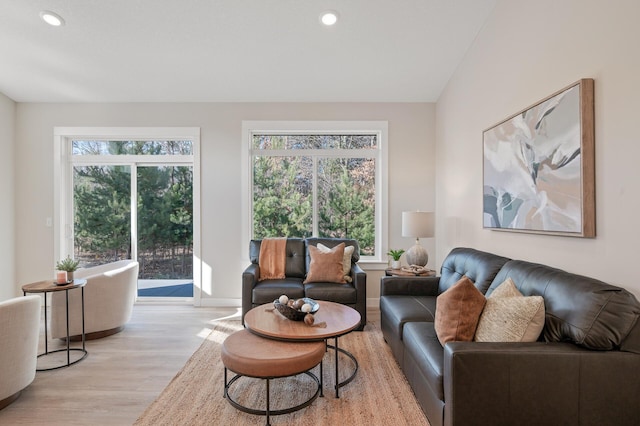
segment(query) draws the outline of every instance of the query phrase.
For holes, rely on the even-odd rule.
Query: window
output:
[[[260,238],[282,236],[305,238],[311,236],[338,238],[352,238],[358,240],[363,260],[380,260],[384,231],[382,225],[386,212],[382,209],[386,185],[386,159],[385,153],[386,123],[377,122],[301,123],[245,122],[245,134],[247,138],[248,154],[250,238]]]

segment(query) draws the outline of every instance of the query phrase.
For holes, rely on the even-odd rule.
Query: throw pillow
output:
[[[489,298],[494,297],[524,297],[524,295],[518,290],[513,281],[509,276],[505,281],[498,286],[491,294],[490,292]]]
[[[472,281],[464,275],[458,282],[437,297],[434,324],[435,330],[440,343],[444,346],[447,342],[454,341],[472,341],[475,333],[479,318],[486,302],[484,295],[477,289]]]
[[[309,269],[304,283],[319,282],[324,282],[345,283],[343,271],[343,260],[345,244],[341,243],[325,254],[319,249],[311,245],[308,246],[310,257],[310,262]]]
[[[540,296],[525,296],[517,290],[512,280],[508,278],[490,294],[478,324],[474,340],[482,342],[533,342],[537,340],[544,326],[545,318],[544,299]]]
[[[351,283],[352,279],[350,275],[351,271],[351,261],[352,257],[355,247],[353,246],[345,246],[344,250],[343,261],[343,268],[344,280],[349,283]],[[321,243],[317,243],[317,247],[321,252],[326,253],[330,252],[332,250]]]

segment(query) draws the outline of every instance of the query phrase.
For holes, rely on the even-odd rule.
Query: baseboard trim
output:
[[[367,308],[379,308],[380,299],[378,298],[367,298],[366,304]]]

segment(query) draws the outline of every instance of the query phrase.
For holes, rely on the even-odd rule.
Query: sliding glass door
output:
[[[194,294],[194,282],[201,277],[194,265],[199,263],[195,247],[198,242],[195,238],[194,206],[199,205],[199,200],[194,199],[194,145],[192,140],[111,140],[87,138],[69,138],[67,147],[70,168],[63,171],[67,185],[65,207],[62,212],[64,224],[61,230],[61,257],[68,254],[80,261],[80,267],[90,267],[125,259],[133,259],[139,261],[138,296],[144,298],[194,298],[195,304],[201,293]]]

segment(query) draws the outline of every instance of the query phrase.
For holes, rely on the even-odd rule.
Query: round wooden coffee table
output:
[[[47,300],[46,293],[65,291],[66,299],[66,326],[67,334],[66,343],[67,363],[61,365],[49,368],[36,369],[36,371],[47,371],[70,366],[84,359],[88,354],[85,344],[85,323],[84,300],[84,287],[87,282],[85,279],[77,279],[65,284],[57,284],[52,280],[42,281],[24,285],[22,286],[23,294],[32,293],[44,293],[44,312],[45,352],[37,356],[40,358],[54,353],[66,351],[63,349],[48,351],[47,314]],[[69,323],[69,313],[68,292],[79,287],[82,293],[82,348],[70,348]],[[70,351],[77,351],[82,353],[81,357],[71,362]]]
[[[358,369],[358,362],[354,355],[338,346],[338,337],[349,333],[360,325],[361,317],[356,310],[348,306],[333,302],[323,301],[317,301],[320,305],[318,312],[314,314],[315,320],[314,325],[310,326],[301,321],[293,321],[286,318],[277,311],[272,303],[259,306],[252,309],[245,316],[245,325],[249,331],[266,338],[287,341],[313,341],[334,339],[334,345],[327,344],[328,348],[335,349],[335,384],[336,398],[339,398],[339,388],[346,385],[354,379]],[[354,362],[354,371],[350,376],[341,382],[339,380],[339,367],[338,356],[341,352]]]

